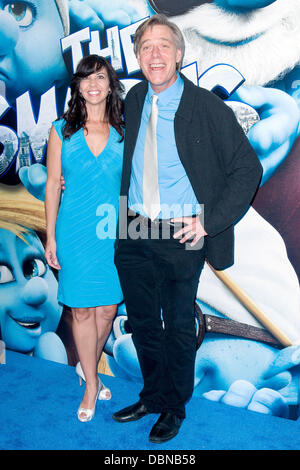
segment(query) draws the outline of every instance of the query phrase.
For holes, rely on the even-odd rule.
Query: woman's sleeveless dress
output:
[[[116,304],[122,301],[123,296],[114,262],[114,247],[118,215],[118,210],[123,152],[123,144],[117,131],[111,125],[108,141],[104,149],[96,158],[88,146],[82,129],[73,134],[70,139],[62,139],[62,129],[65,121],[61,119],[52,123],[62,142],[61,160],[62,164],[62,171],[65,181],[65,188],[59,209],[56,226],[57,257],[61,267],[59,271],[58,301],[68,306],[76,308]]]

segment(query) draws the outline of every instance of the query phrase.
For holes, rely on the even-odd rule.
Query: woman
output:
[[[54,122],[49,135],[47,162],[47,180],[45,201],[47,229],[47,241],[45,255],[50,266],[59,270],[58,300],[71,308],[73,319],[73,333],[80,361],[76,369],[78,375],[86,381],[86,388],[77,416],[80,421],[89,421],[93,418],[97,399],[111,399],[110,391],[101,382],[97,374],[97,366],[102,350],[112,326],[118,304],[123,298],[114,262],[114,238],[105,238],[105,232],[98,231],[99,218],[98,213],[103,214],[103,207],[114,207],[116,215],[120,188],[123,147],[123,124],[121,114],[122,105],[121,96],[123,88],[109,62],[96,55],[90,55],[81,60],[71,81],[71,96],[68,109],[61,119]],[[63,173],[67,183],[60,203],[61,189],[60,178]]]

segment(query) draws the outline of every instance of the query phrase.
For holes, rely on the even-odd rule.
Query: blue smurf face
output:
[[[0,229],[0,323],[2,339],[8,349],[21,352],[29,352],[33,350],[40,336],[44,333],[50,331],[56,331],[60,318],[62,310],[57,301],[57,282],[53,273],[45,262],[44,251],[42,244],[34,232],[30,232],[25,235],[28,245],[13,233],[4,229]]]
[[[35,95],[39,95],[46,91],[52,86],[59,83],[66,78],[67,73],[60,48],[60,40],[64,35],[63,26],[54,0],[40,0],[20,1],[0,0],[0,80],[4,81],[6,86],[6,97],[8,101],[12,102],[25,91],[29,90]]]

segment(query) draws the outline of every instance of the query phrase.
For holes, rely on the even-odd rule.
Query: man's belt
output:
[[[151,219],[133,211],[130,208],[128,211],[128,220],[130,221],[138,219],[140,225],[144,227],[157,226],[162,226],[167,225],[172,226],[176,226],[176,223],[172,222],[172,218],[170,219],[157,219],[151,220]],[[177,222],[177,225],[179,225],[183,226],[183,222]],[[189,216],[190,217],[197,217],[197,213],[193,215]]]
[[[278,348],[283,348],[284,346],[272,335],[264,329],[250,325],[242,323],[229,319],[222,318],[212,315],[203,314],[199,305],[195,302],[195,309],[199,324],[199,329],[197,337],[197,350],[201,345],[206,333],[216,333],[229,335],[262,342]]]
[[[173,225],[173,224],[170,219],[156,219],[152,220],[142,215],[137,213],[129,212],[128,215],[128,220],[130,221],[138,219],[138,221],[140,225],[141,226],[149,228],[150,226],[154,226]]]

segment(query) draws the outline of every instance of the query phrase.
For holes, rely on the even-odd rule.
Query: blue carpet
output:
[[[157,415],[149,415],[137,422],[120,424],[111,419],[113,412],[138,400],[140,385],[110,376],[104,376],[103,380],[112,390],[112,399],[106,402],[98,401],[95,419],[88,423],[79,423],[76,414],[76,410],[80,403],[84,387],[79,387],[74,367],[64,365],[8,351],[6,351],[6,365],[0,365],[0,450],[7,450],[138,450],[288,450],[300,449],[300,422],[260,414],[212,402],[199,398],[192,398],[187,407],[187,416],[178,435],[172,440],[162,445],[156,445],[148,442],[148,435],[152,426],[157,419]]]

